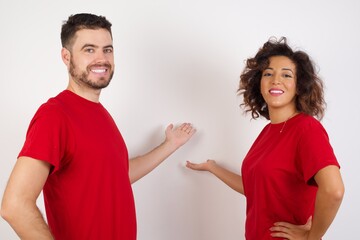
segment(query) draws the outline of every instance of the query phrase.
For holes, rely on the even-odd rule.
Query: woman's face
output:
[[[294,63],[287,57],[283,56],[274,56],[269,58],[269,66],[262,72],[261,83],[261,93],[264,99],[268,106],[269,111],[278,110],[282,109],[290,111],[294,111],[295,107],[296,85],[296,67]]]

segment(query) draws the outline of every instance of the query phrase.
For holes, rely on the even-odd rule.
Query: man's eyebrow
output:
[[[93,44],[84,44],[82,48],[81,49],[81,50],[88,47],[97,48],[97,46]]]
[[[81,49],[81,50],[88,47],[97,48],[99,48],[99,46],[92,44],[85,44]],[[113,49],[113,45],[110,44],[103,47],[103,49],[105,49],[109,48]]]

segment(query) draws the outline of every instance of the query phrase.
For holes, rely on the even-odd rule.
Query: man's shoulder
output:
[[[59,114],[62,115],[64,111],[64,96],[63,92],[62,92],[57,95],[48,99],[45,103],[41,104],[36,113],[36,115],[49,115],[47,114],[55,115]]]

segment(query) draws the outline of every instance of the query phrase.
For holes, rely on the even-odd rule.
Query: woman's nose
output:
[[[275,74],[274,73],[272,80],[272,84],[274,84],[275,85],[280,83],[281,81],[281,79],[279,75]]]

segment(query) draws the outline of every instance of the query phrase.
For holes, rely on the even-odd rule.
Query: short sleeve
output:
[[[314,175],[320,170],[325,167],[331,165],[335,165],[340,167],[335,155],[332,147],[329,141],[328,134],[319,121],[314,119],[307,123],[303,130],[302,135],[299,142],[297,155],[300,167],[302,171],[304,179],[307,183],[312,184],[316,184],[313,180]]]
[[[66,141],[68,133],[65,116],[58,106],[51,104],[43,104],[38,110],[31,121],[26,135],[26,139],[22,149],[19,154],[19,156],[25,156],[48,162],[52,165],[52,172],[57,171],[65,154],[66,145]]]

